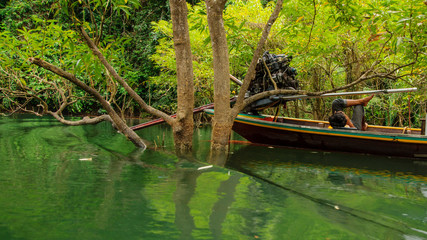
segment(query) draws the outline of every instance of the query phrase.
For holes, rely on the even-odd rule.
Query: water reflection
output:
[[[224,239],[418,239],[427,237],[426,165],[418,162],[369,156],[314,152],[292,149],[277,149],[233,143],[231,147],[233,153],[225,162],[223,158],[210,162],[208,153],[210,132],[207,127],[196,131],[197,140],[193,157],[182,158],[175,155],[173,151],[170,128],[161,125],[151,128],[141,134],[159,142],[164,140],[165,147],[140,152],[107,124],[79,127],[67,127],[43,120],[39,122],[32,120],[18,121],[0,119],[0,239]],[[202,167],[214,163],[219,165],[208,168]],[[93,161],[78,161],[90,157]]]
[[[196,192],[197,187],[197,179],[204,173],[208,173],[210,168],[199,167],[201,168],[186,168],[178,167],[174,172],[173,176],[176,181],[176,188],[173,194],[173,198],[175,205],[175,218],[174,222],[181,233],[180,239],[193,239],[193,232],[196,228],[195,220],[191,212],[190,203]],[[216,201],[212,205],[209,216],[207,220],[213,239],[221,239],[222,233],[222,225],[227,217],[228,211],[235,199],[234,195],[241,176],[237,174],[232,175],[228,174],[228,178],[220,182],[216,190],[216,196],[212,196]],[[186,161],[181,161],[181,164],[185,165]],[[200,188],[207,188],[203,184]]]
[[[342,153],[336,152],[332,153],[330,152],[314,151],[302,149],[286,148],[269,148],[261,146],[250,145],[240,147],[231,154],[226,166],[234,168],[257,169],[263,165],[272,166],[293,166],[310,167],[322,169],[326,169],[332,172],[336,171],[345,172],[352,172],[358,174],[379,175],[387,177],[409,178],[414,180],[427,181],[427,163],[416,159],[398,158],[393,158],[382,156]]]
[[[175,206],[175,223],[177,227],[180,231],[181,235],[180,239],[192,239],[192,233],[195,227],[193,216],[190,213],[190,208],[188,205],[193,196],[195,192],[197,178],[200,176],[201,172],[196,169],[181,169],[175,171],[176,183],[176,189],[173,195]]]
[[[209,219],[209,225],[212,235],[215,239],[220,239],[222,235],[222,226],[228,214],[228,210],[232,205],[236,198],[234,197],[236,189],[239,183],[240,175],[232,175],[226,180],[221,182],[219,187],[217,191],[217,195],[221,197],[218,200],[212,208],[211,216],[210,214]]]

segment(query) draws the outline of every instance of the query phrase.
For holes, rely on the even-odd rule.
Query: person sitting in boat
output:
[[[332,128],[342,128],[347,125],[351,128],[355,128],[363,131],[367,130],[368,125],[365,121],[364,112],[364,108],[373,97],[373,95],[367,97],[359,99],[335,99],[332,103],[332,116],[329,117],[329,122]],[[353,115],[351,120],[343,111],[345,108],[353,106]]]

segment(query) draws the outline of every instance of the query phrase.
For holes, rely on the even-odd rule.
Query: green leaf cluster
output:
[[[63,81],[58,77],[29,64],[28,57],[39,57],[75,75],[89,85],[96,88],[111,102],[118,108],[124,112],[137,114],[140,112],[132,102],[124,89],[114,82],[97,58],[93,56],[91,52],[74,30],[73,24],[82,24],[88,31],[104,55],[121,75],[126,78],[129,84],[148,100],[150,96],[144,92],[151,87],[144,82],[150,75],[156,75],[157,69],[147,57],[153,52],[157,37],[153,36],[137,35],[141,31],[148,33],[147,29],[151,29],[151,21],[161,15],[168,17],[167,1],[147,1],[143,3],[144,9],[140,8],[140,2],[134,0],[100,1],[23,1],[17,0],[11,2],[0,11],[1,29],[1,38],[5,40],[0,42],[1,56],[0,60],[2,69],[0,79],[1,87],[19,89],[19,83],[31,87],[36,91],[42,88],[48,88],[46,81],[55,81],[65,89],[73,88],[69,95],[75,96],[75,103],[68,108],[69,112],[81,113],[102,111],[99,105],[94,103],[80,90]],[[57,108],[58,93],[53,92],[48,94],[44,93],[43,100],[49,103],[49,108]],[[5,103],[12,101],[2,94],[0,103],[4,111],[13,107]],[[163,106],[172,106],[169,110],[173,112],[173,104],[168,104],[172,101],[169,97]],[[28,105],[38,106],[37,101]],[[158,91],[154,91],[155,97]]]

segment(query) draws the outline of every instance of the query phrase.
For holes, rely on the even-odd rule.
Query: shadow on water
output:
[[[332,210],[327,211],[323,208],[318,208],[323,215],[344,227],[348,228],[348,217],[358,218],[368,224],[380,226],[396,233],[402,234],[410,239],[422,239],[427,238],[427,209],[424,204],[427,204],[427,163],[416,159],[392,158],[381,156],[315,151],[290,148],[270,148],[262,146],[248,145],[239,148],[231,154],[225,167],[247,174],[291,193],[302,197]],[[404,200],[421,200],[401,206]],[[396,203],[390,204],[391,199],[397,199]],[[392,205],[398,203],[398,207]],[[425,210],[417,213],[421,209]]]
[[[398,175],[407,175],[408,177],[421,176],[427,177],[427,161],[423,161],[419,159],[401,158],[396,158],[381,156],[333,152],[316,151],[307,149],[283,148],[270,148],[262,146],[250,145],[240,148],[232,153],[227,162],[227,167],[236,168],[264,165],[264,164],[271,165],[296,164],[304,165],[317,166],[321,168],[338,168],[344,170],[366,171],[368,173],[375,173],[387,175],[393,174]]]

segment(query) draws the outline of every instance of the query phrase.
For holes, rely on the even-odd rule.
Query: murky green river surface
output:
[[[412,240],[427,239],[427,162],[405,159],[323,152],[249,145],[242,142],[240,136],[234,136],[229,159],[209,168],[208,155],[210,130],[207,126],[195,131],[195,155],[186,159],[177,157],[173,151],[170,127],[160,125],[137,132],[152,142],[151,148],[141,152],[113,130],[109,124],[103,123],[93,126],[71,127],[62,125],[51,118],[38,118],[26,116],[0,118],[0,239],[233,239],[408,239]]]

